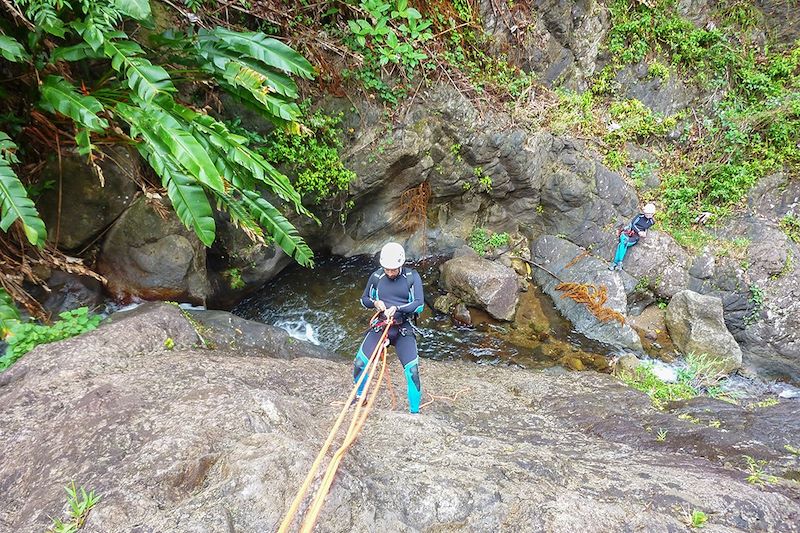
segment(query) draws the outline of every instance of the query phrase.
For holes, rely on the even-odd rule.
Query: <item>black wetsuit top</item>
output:
[[[629,226],[629,229],[633,229],[634,233],[635,234],[629,237],[629,242],[633,243],[638,242],[640,232],[648,230],[655,222],[654,218],[649,218],[642,214],[638,214],[632,221]]]
[[[361,304],[366,308],[373,309],[375,300],[381,300],[387,308],[393,306],[397,307],[396,321],[405,322],[415,313],[420,313],[424,304],[422,283],[419,275],[415,270],[402,267],[400,273],[395,279],[389,278],[382,269],[377,270],[370,276],[361,299]]]

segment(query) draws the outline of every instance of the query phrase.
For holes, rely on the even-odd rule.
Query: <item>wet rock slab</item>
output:
[[[201,349],[193,327],[174,306],[156,305],[119,317],[84,336],[35,349],[0,377],[0,491],[4,496],[0,522],[1,531],[42,532],[65,507],[63,487],[71,480],[103,495],[83,530],[90,532],[157,531],[274,532],[324,439],[351,382],[350,362],[309,358],[277,359],[255,349]],[[796,483],[786,480],[761,487],[749,484],[735,444],[736,461],[721,444],[713,455],[677,444],[691,423],[653,408],[648,398],[604,374],[537,372],[508,368],[422,361],[423,388],[437,398],[418,416],[409,415],[384,393],[354,447],[343,462],[323,510],[316,531],[684,531],[687,510],[702,510],[710,516],[708,531],[798,531],[800,496]],[[776,453],[783,442],[773,429],[761,429],[773,436],[758,442]],[[775,422],[790,420],[796,425],[797,409],[786,408]],[[651,431],[668,426],[667,441],[659,444]],[[399,365],[392,360],[393,383],[402,383]],[[744,433],[749,453],[759,433]],[[170,351],[163,342],[169,337],[175,344]],[[722,431],[703,425],[703,432]]]

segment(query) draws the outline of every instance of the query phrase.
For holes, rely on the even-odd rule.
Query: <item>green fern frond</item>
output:
[[[26,189],[17,177],[10,164],[14,159],[7,159],[8,148],[0,152],[0,229],[6,231],[17,220],[21,220],[26,237],[32,245],[42,245],[46,239],[46,231],[44,223],[41,219],[32,200],[28,197]],[[13,146],[9,138],[4,132],[0,132],[0,142],[4,147]]]
[[[82,94],[72,85],[60,76],[51,76],[45,78],[41,87],[41,99],[39,103],[40,107],[49,112],[58,112],[70,118],[79,125],[93,131],[100,132],[105,130],[110,126],[106,120],[97,115],[104,110],[101,103],[94,97]]]

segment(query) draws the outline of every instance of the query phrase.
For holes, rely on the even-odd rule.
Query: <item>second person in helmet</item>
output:
[[[365,308],[374,309],[382,313],[382,318],[395,320],[388,332],[389,343],[395,346],[398,357],[402,363],[407,383],[409,409],[411,413],[418,413],[422,392],[419,371],[419,361],[416,340],[410,318],[422,311],[424,303],[422,283],[419,274],[414,270],[405,267],[405,251],[399,243],[391,242],[382,247],[379,260],[381,267],[370,276],[360,301]],[[354,382],[358,381],[364,371],[379,340],[385,323],[381,320],[370,329],[362,342],[354,361]],[[363,384],[366,380],[366,376],[357,394],[360,399],[363,391]]]
[[[609,266],[609,270],[622,270],[622,264],[628,248],[636,244],[640,237],[645,237],[648,229],[655,223],[654,216],[656,209],[655,204],[649,203],[643,207],[643,212],[635,217],[629,224],[621,229],[619,236],[619,243],[617,247],[613,263]]]

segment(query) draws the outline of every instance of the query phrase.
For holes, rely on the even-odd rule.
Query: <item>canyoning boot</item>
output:
[[[409,405],[409,409],[412,414],[420,413],[419,412],[421,397],[421,384],[419,374],[419,369],[418,358],[410,362],[404,367],[404,371],[407,382],[407,390]]]
[[[358,383],[368,364],[369,360],[360,348],[354,361],[354,384]],[[362,396],[364,387],[369,375],[365,374],[358,388],[357,393],[356,401],[352,402],[355,404]]]

